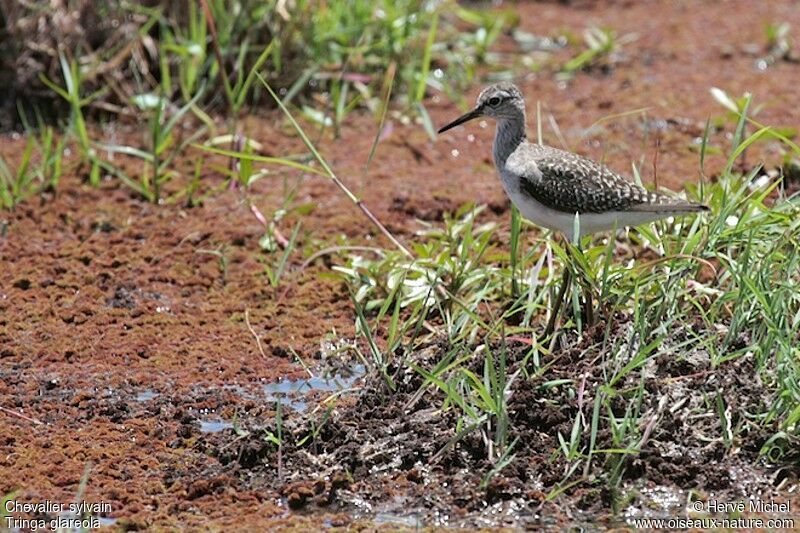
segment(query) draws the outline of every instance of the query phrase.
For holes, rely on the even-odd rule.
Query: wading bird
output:
[[[494,162],[506,193],[523,217],[542,227],[561,232],[567,239],[628,226],[635,226],[665,218],[685,215],[710,210],[707,206],[677,199],[658,192],[651,192],[615,173],[601,164],[576,154],[528,141],[526,134],[526,115],[523,95],[515,85],[509,82],[501,82],[488,87],[480,93],[475,108],[440,129],[439,134],[477,117],[492,117],[498,122],[493,147]],[[563,281],[545,335],[551,334],[569,281],[569,269],[565,268]],[[591,300],[587,298],[587,308],[591,314]]]

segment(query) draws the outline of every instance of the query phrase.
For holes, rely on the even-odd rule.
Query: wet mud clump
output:
[[[643,387],[637,433],[625,442],[630,448],[624,453],[596,452],[592,462],[585,459],[591,438],[591,424],[581,425],[577,450],[584,459],[568,458],[559,451],[574,430],[576,416],[591,422],[595,399],[607,368],[601,363],[567,355],[556,360],[547,381],[518,372],[527,352],[523,347],[509,347],[507,374],[517,376],[510,387],[507,403],[509,422],[508,442],[515,442],[506,465],[497,469],[497,457],[490,457],[493,421],[485,421],[470,430],[455,405],[442,410],[446,396],[415,370],[401,370],[395,377],[393,391],[381,374],[367,373],[359,390],[306,411],[284,408],[278,428],[274,416],[263,418],[242,413],[238,420],[239,428],[201,436],[196,446],[220,461],[219,472],[234,477],[248,489],[274,491],[289,508],[302,513],[345,514],[353,520],[381,515],[385,521],[431,525],[455,525],[477,527],[481,525],[538,526],[601,520],[614,523],[638,514],[623,515],[619,510],[632,501],[639,501],[646,510],[663,504],[654,495],[660,490],[682,495],[681,506],[690,493],[697,499],[709,494],[732,501],[754,495],[770,496],[776,492],[774,473],[758,457],[767,434],[742,432],[733,448],[724,444],[717,418],[692,416],[704,412],[706,401],[718,394],[745,411],[762,409],[770,399],[754,376],[753,361],[743,357],[712,369],[705,354],[651,364],[628,376],[620,391]],[[411,364],[430,370],[447,352],[435,344],[412,355]],[[594,450],[609,450],[621,446],[608,432],[595,435]],[[621,421],[634,402],[623,393],[611,406]],[[566,381],[581,380],[581,395],[575,396],[571,387],[551,385],[561,375]],[[477,356],[471,364],[479,373],[484,362]],[[674,516],[675,506],[662,508],[662,516]],[[576,463],[582,470],[576,475],[568,475]]]

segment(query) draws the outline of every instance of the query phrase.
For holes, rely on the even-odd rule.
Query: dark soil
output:
[[[586,381],[581,400],[533,379],[518,378],[511,401],[513,437],[519,437],[515,460],[484,488],[479,487],[488,466],[485,445],[474,433],[450,448],[456,415],[438,412],[442,398],[432,390],[410,402],[422,379],[406,372],[391,394],[377,376],[364,377],[361,391],[343,394],[315,437],[307,438],[311,421],[323,420],[322,393],[306,398],[307,412],[285,407],[282,450],[265,439],[265,429],[276,433],[276,404],[264,394],[264,384],[308,376],[295,354],[318,372],[332,368],[337,346],[353,342],[353,310],[344,284],[330,273],[331,256],[320,257],[305,269],[300,266],[314,251],[341,243],[389,245],[329,181],[281,172],[259,181],[247,196],[268,217],[282,206],[285,186],[298,188],[291,205],[314,205],[309,214],[293,211],[277,225],[286,236],[300,220],[299,247],[278,287],[269,285],[263,266],[278,260],[258,248],[264,231],[239,190],[212,194],[198,207],[147,204],[111,180],[92,190],[81,169],[64,177],[56,193],[31,199],[0,217],[0,405],[24,417],[0,410],[0,493],[22,502],[73,502],[85,471],[89,473],[83,500],[109,503],[117,525],[131,529],[183,527],[238,528],[399,525],[540,526],[611,522],[653,507],[657,493],[690,489],[721,499],[773,492],[780,476],[757,460],[766,435],[744,432],[734,451],[703,439],[703,428],[719,419],[693,420],[689,415],[707,395],[720,394],[756,411],[770,401],[747,358],[712,369],[703,357],[660,358],[647,368],[644,411],[661,418],[639,455],[627,459],[617,495],[599,477],[606,457],[597,457],[585,480],[550,502],[545,498],[566,476],[556,434],[569,435],[575,415],[590,416],[603,361],[580,355],[591,339],[560,355],[547,376]],[[546,37],[565,27],[578,35],[590,24],[639,35],[612,63],[559,83],[549,71],[517,78],[530,106],[543,102],[546,141],[561,146],[547,119],[551,112],[569,147],[625,172],[636,161],[646,182],[653,183],[652,159],[658,139],[657,183],[677,189],[699,179],[697,147],[707,119],[727,116],[708,92],[715,85],[737,96],[749,90],[763,107],[758,121],[783,128],[800,126],[795,87],[800,65],[783,59],[759,70],[759,59],[767,53],[763,26],[784,21],[800,29],[800,14],[794,2],[641,2],[525,3],[518,6],[522,29]],[[318,146],[338,173],[393,232],[410,241],[421,219],[436,222],[468,201],[490,204],[483,216],[508,225],[508,203],[491,168],[492,127],[474,124],[431,142],[420,125],[402,125],[397,119],[365,176],[363,170],[377,126],[373,116],[352,115],[338,140],[324,137]],[[302,144],[283,127],[279,113],[247,118],[244,131],[264,144],[266,156],[302,152]],[[762,143],[747,153],[747,162],[777,169],[784,162],[778,144]],[[438,125],[462,111],[433,94],[425,104]],[[8,134],[0,142],[2,154],[15,163],[25,142]],[[728,147],[734,123],[726,118],[710,138],[713,146]],[[204,192],[223,183],[221,174],[207,163],[202,174]],[[504,35],[499,46],[507,63],[520,61],[514,40]],[[413,356],[422,367],[442,354],[442,346],[433,345]],[[590,129],[599,119],[646,106],[647,113],[608,120]],[[705,164],[708,177],[720,171],[723,157],[711,154]],[[190,153],[181,164],[188,175],[200,153]],[[135,141],[141,136],[119,126],[118,137]],[[228,422],[217,432],[204,431],[203,423]],[[563,62],[575,48],[555,52],[555,61]],[[515,362],[523,348],[512,344],[509,357]],[[225,265],[209,250],[222,251]],[[620,495],[639,494],[624,504]]]
[[[761,468],[758,453],[767,435],[745,432],[736,452],[726,448],[721,441],[707,442],[701,435],[717,434],[719,420],[715,417],[698,418],[704,398],[719,393],[747,411],[763,409],[770,400],[752,377],[755,370],[751,359],[740,359],[713,370],[701,353],[672,362],[655,363],[645,370],[647,398],[641,407],[644,420],[661,419],[638,453],[625,458],[617,493],[609,490],[607,483],[608,462],[619,457],[599,455],[585,482],[569,492],[570,506],[563,498],[548,502],[548,493],[560,485],[569,464],[557,450],[559,433],[568,439],[576,415],[591,421],[594,396],[610,368],[601,358],[580,358],[590,345],[588,341],[559,356],[547,379],[580,380],[585,395],[576,399],[563,387],[546,387],[542,378],[516,379],[509,405],[515,458],[500,474],[486,481],[483,476],[492,469],[485,444],[476,430],[452,446],[456,417],[452,411],[438,411],[444,397],[433,386],[418,394],[425,381],[414,371],[403,372],[393,392],[380,376],[367,376],[357,398],[341,403],[326,420],[323,413],[289,414],[282,419],[285,438],[281,449],[264,439],[264,430],[276,432],[275,412],[264,415],[263,406],[254,406],[254,413],[240,413],[240,429],[199,436],[192,447],[197,465],[207,465],[209,456],[219,459],[219,466],[204,475],[237,479],[248,489],[279,494],[288,507],[298,512],[343,514],[351,520],[380,514],[396,523],[477,527],[495,525],[543,527],[623,519],[610,513],[622,495],[641,500],[639,512],[633,504],[629,516],[675,516],[675,508],[654,509],[662,503],[647,492],[657,486],[694,492],[696,499],[710,494],[729,502],[755,496],[776,497],[772,478]],[[415,363],[430,370],[447,352],[445,345],[432,345],[415,354]],[[508,375],[514,374],[527,351],[523,347],[510,349]],[[619,390],[635,390],[641,377],[634,372]],[[609,434],[598,435],[597,449],[614,448]],[[475,358],[475,372],[481,372],[482,360]],[[307,436],[325,420],[313,439]],[[616,416],[624,418],[623,402]]]

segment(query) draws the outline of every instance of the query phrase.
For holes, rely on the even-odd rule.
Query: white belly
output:
[[[518,176],[501,176],[501,181],[508,196],[524,218],[538,225],[548,229],[559,231],[569,239],[573,238],[576,219],[576,214],[567,213],[548,207],[520,190]],[[637,212],[625,211],[611,211],[603,213],[585,213],[579,216],[579,230],[580,236],[610,230],[616,228],[621,229],[627,226],[635,226],[670,216],[670,213]]]

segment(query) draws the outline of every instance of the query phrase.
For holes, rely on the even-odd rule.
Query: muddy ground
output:
[[[774,494],[787,472],[768,468],[756,456],[767,435],[748,434],[735,456],[704,444],[679,408],[626,471],[625,486],[639,495],[612,515],[613,495],[585,484],[549,502],[544,498],[563,478],[565,465],[552,457],[557,431],[567,434],[577,411],[591,409],[557,390],[543,391],[535,380],[520,381],[513,397],[513,426],[523,442],[516,461],[484,488],[478,487],[486,467],[483,443],[469,440],[448,449],[455,421],[437,410],[442,399],[431,393],[412,399],[420,377],[402,372],[398,391],[390,394],[378,378],[337,360],[342,347],[354,341],[354,313],[344,284],[329,272],[332,259],[323,257],[302,269],[303,260],[319,249],[340,243],[388,245],[331,184],[317,177],[292,175],[259,181],[250,197],[267,216],[282,206],[283,186],[299,186],[292,204],[314,206],[308,214],[292,213],[278,224],[287,236],[300,220],[299,248],[278,288],[268,285],[258,241],[265,231],[236,190],[211,194],[200,207],[150,205],[110,180],[97,190],[87,186],[80,171],[65,177],[56,193],[29,200],[0,220],[0,406],[23,416],[0,411],[0,493],[21,502],[73,502],[85,471],[88,475],[83,500],[110,504],[105,524],[134,529],[157,527],[294,527],[399,525],[536,526],[609,523],[655,511],[674,516],[684,510],[686,488],[719,498]],[[800,29],[800,13],[795,2],[629,2],[529,3],[515,5],[523,31],[554,37],[565,27],[578,34],[589,24],[613,28],[618,35],[637,34],[612,63],[558,82],[550,69],[522,74],[522,52],[509,34],[500,39],[498,60],[513,65],[530,107],[538,100],[553,117],[567,146],[625,172],[636,161],[646,182],[653,183],[652,157],[659,139],[658,183],[675,188],[699,180],[697,147],[707,119],[720,119],[724,127],[711,135],[712,146],[728,146],[733,124],[708,92],[715,85],[737,96],[749,90],[763,107],[757,119],[781,127],[800,127],[796,86],[800,65],[789,58],[768,63],[764,25],[785,21]],[[377,125],[374,116],[352,115],[338,139],[323,138],[319,146],[332,165],[394,233],[410,241],[422,220],[437,222],[466,202],[487,203],[486,217],[508,226],[509,206],[490,165],[491,125],[464,126],[432,143],[420,125],[403,125],[396,117],[366,176],[362,173]],[[703,358],[690,362],[660,361],[647,380],[651,407],[693,391],[736,390],[743,405],[758,407],[772,400],[753,377],[752,361],[739,359],[712,372]],[[264,143],[266,155],[297,153],[302,147],[275,112],[248,117],[245,132]],[[594,359],[582,359],[580,342],[554,363],[553,374],[592,382],[602,369]],[[276,397],[301,386],[282,410],[284,445],[280,451],[263,437],[265,429],[276,433]],[[463,110],[433,93],[426,105],[439,126]],[[327,394],[344,391],[322,430],[309,437],[307,420],[320,420],[326,410],[317,403]],[[762,144],[747,157],[774,169],[783,163],[777,145]],[[13,162],[25,141],[4,134],[0,151]],[[447,348],[432,344],[414,356],[420,365],[439,358]],[[205,191],[223,182],[221,174],[208,164],[202,174]],[[722,157],[711,155],[705,164],[708,177],[721,168]],[[564,62],[575,49],[552,51],[549,61]],[[563,144],[548,122],[543,129],[549,144]],[[648,111],[602,122],[598,119],[646,107]],[[511,370],[524,347],[510,346]],[[226,266],[208,250],[225,250]],[[122,138],[136,138],[125,126],[118,127]],[[195,152],[181,164],[192,169]],[[298,356],[318,378],[310,378]]]

